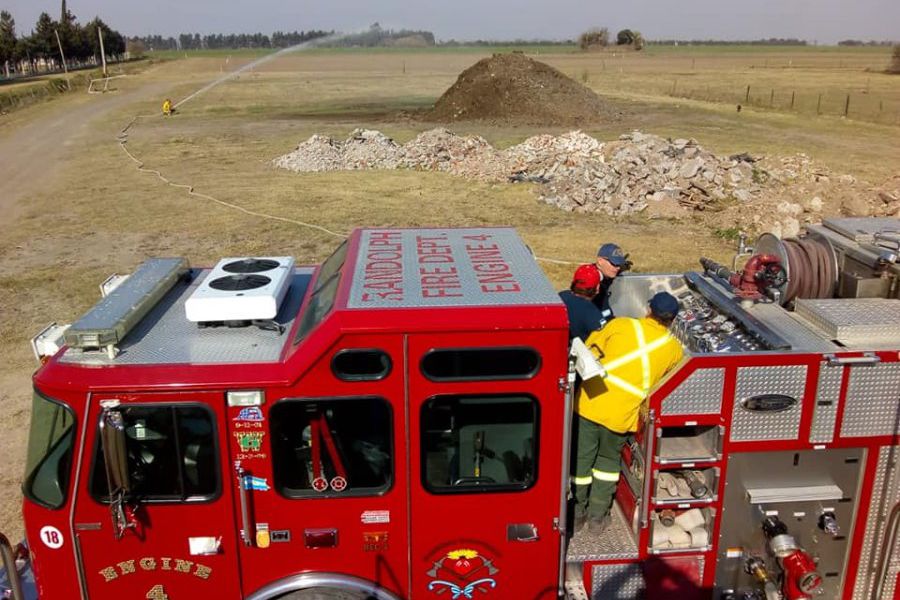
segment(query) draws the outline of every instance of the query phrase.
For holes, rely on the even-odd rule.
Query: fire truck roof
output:
[[[149,311],[126,333],[117,331],[116,353],[109,355],[100,350],[72,345],[59,357],[60,363],[102,365],[277,363],[283,361],[285,349],[295,347],[332,314],[343,312],[349,317],[341,320],[341,327],[347,330],[445,329],[450,321],[438,309],[456,309],[452,322],[456,325],[490,322],[492,327],[520,327],[524,321],[537,323],[521,311],[541,310],[540,325],[565,328],[565,311],[559,297],[519,236],[512,228],[481,228],[447,229],[425,228],[421,229],[358,229],[316,272],[310,267],[296,268],[288,290],[273,322],[285,332],[282,336],[258,327],[200,327],[185,317],[185,303],[212,273],[209,269],[193,270],[190,279],[168,284],[162,296],[153,296]],[[123,286],[124,306],[130,306],[137,300],[130,295],[151,297],[142,286],[131,291]],[[99,312],[109,317],[108,301],[101,301],[85,318]],[[417,316],[396,313],[392,309],[414,310]],[[367,316],[366,311],[379,312],[382,317]],[[299,320],[296,335],[288,335]],[[162,259],[148,261],[153,268]],[[553,316],[544,307],[555,307]],[[138,272],[147,271],[147,263]]]
[[[345,279],[350,285],[345,307],[352,309],[406,307],[494,306],[559,304],[559,298],[527,247],[512,228],[468,228],[464,229],[360,229],[351,238],[351,251],[355,258],[346,262],[345,271],[352,268],[352,276]]]

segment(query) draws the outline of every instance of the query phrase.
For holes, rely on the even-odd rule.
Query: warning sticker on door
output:
[[[361,520],[362,524],[383,524],[390,523],[390,510],[373,510],[371,511],[364,511],[361,515]]]

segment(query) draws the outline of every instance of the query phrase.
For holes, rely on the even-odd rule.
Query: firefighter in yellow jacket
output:
[[[623,317],[613,319],[605,327],[590,334],[585,343],[606,371],[606,376],[583,381],[577,394],[575,433],[577,455],[573,478],[575,494],[575,532],[586,524],[591,532],[604,531],[610,522],[610,511],[620,473],[621,451],[629,433],[636,431],[642,406],[650,389],[682,359],[683,351],[679,341],[670,334],[668,329],[680,309],[677,299],[669,293],[659,292],[650,300],[648,315],[639,319]]]

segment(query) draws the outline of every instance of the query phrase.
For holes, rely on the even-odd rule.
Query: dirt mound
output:
[[[571,125],[580,126],[601,120],[610,114],[602,100],[592,91],[551,66],[532,59],[520,53],[495,54],[478,62],[463,72],[456,81],[438,100],[428,118],[443,122],[470,120],[485,120],[508,124]]]

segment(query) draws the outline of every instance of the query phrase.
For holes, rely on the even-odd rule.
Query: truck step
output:
[[[590,600],[588,595],[584,587],[583,581],[579,578],[577,579],[567,579],[565,583],[566,600]]]

